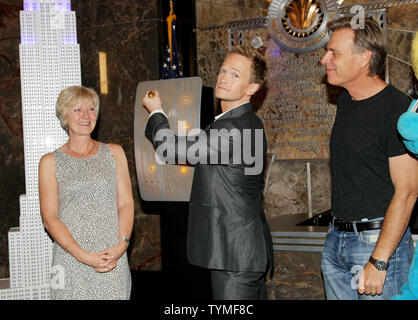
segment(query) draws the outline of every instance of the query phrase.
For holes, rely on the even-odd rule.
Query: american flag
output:
[[[170,24],[171,21],[171,37],[169,34],[169,42],[167,46],[165,51],[164,62],[162,70],[161,79],[179,78],[183,76],[181,69],[181,65],[179,61],[179,57],[176,39],[176,23],[175,18],[170,21],[166,20]]]

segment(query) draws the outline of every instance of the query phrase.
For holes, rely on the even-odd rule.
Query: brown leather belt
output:
[[[383,220],[370,221],[362,222],[351,222],[342,220],[334,219],[333,222],[334,227],[339,231],[350,232],[355,232],[354,227],[354,223],[356,226],[357,232],[361,232],[363,231],[381,229],[383,224]]]

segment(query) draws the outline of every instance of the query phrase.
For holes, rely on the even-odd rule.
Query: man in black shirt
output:
[[[384,34],[376,22],[369,18],[365,19],[363,28],[352,28],[351,18],[343,18],[331,23],[328,27],[332,34],[321,63],[326,66],[328,83],[347,89],[339,96],[336,117],[331,136],[330,148],[331,152],[331,165],[333,181],[331,202],[334,217],[324,247],[322,258],[322,269],[327,299],[389,299],[400,292],[401,285],[406,282],[413,253],[413,244],[408,225],[418,192],[418,161],[408,154],[397,133],[396,124],[400,115],[407,110],[410,101],[407,96],[392,86],[385,83],[379,76],[384,66],[386,54]]]

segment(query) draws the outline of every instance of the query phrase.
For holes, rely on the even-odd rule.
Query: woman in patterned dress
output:
[[[80,86],[72,86],[63,90],[58,97],[56,105],[56,113],[69,137],[68,141],[54,152],[46,154],[41,158],[39,166],[39,192],[41,212],[44,226],[54,241],[51,275],[51,299],[129,299],[131,290],[131,276],[126,252],[133,226],[134,210],[131,186],[126,156],[121,146],[114,144],[106,144],[93,140],[90,136],[95,127],[99,109],[99,98],[94,90]]]

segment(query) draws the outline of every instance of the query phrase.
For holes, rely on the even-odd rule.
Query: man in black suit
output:
[[[254,113],[250,98],[263,84],[267,70],[265,60],[255,49],[238,47],[228,53],[220,69],[217,80],[215,95],[221,102],[222,112],[201,134],[192,138],[176,136],[169,128],[167,118],[162,109],[158,91],[148,92],[143,99],[143,104],[150,113],[145,133],[156,149],[157,153],[171,163],[178,162],[179,158],[187,159],[188,163],[196,164],[193,181],[189,209],[187,248],[188,260],[191,264],[210,269],[213,296],[215,300],[245,300],[266,299],[265,278],[269,267],[273,267],[273,254],[271,234],[266,220],[262,204],[263,176],[266,151],[266,139],[262,122]]]

